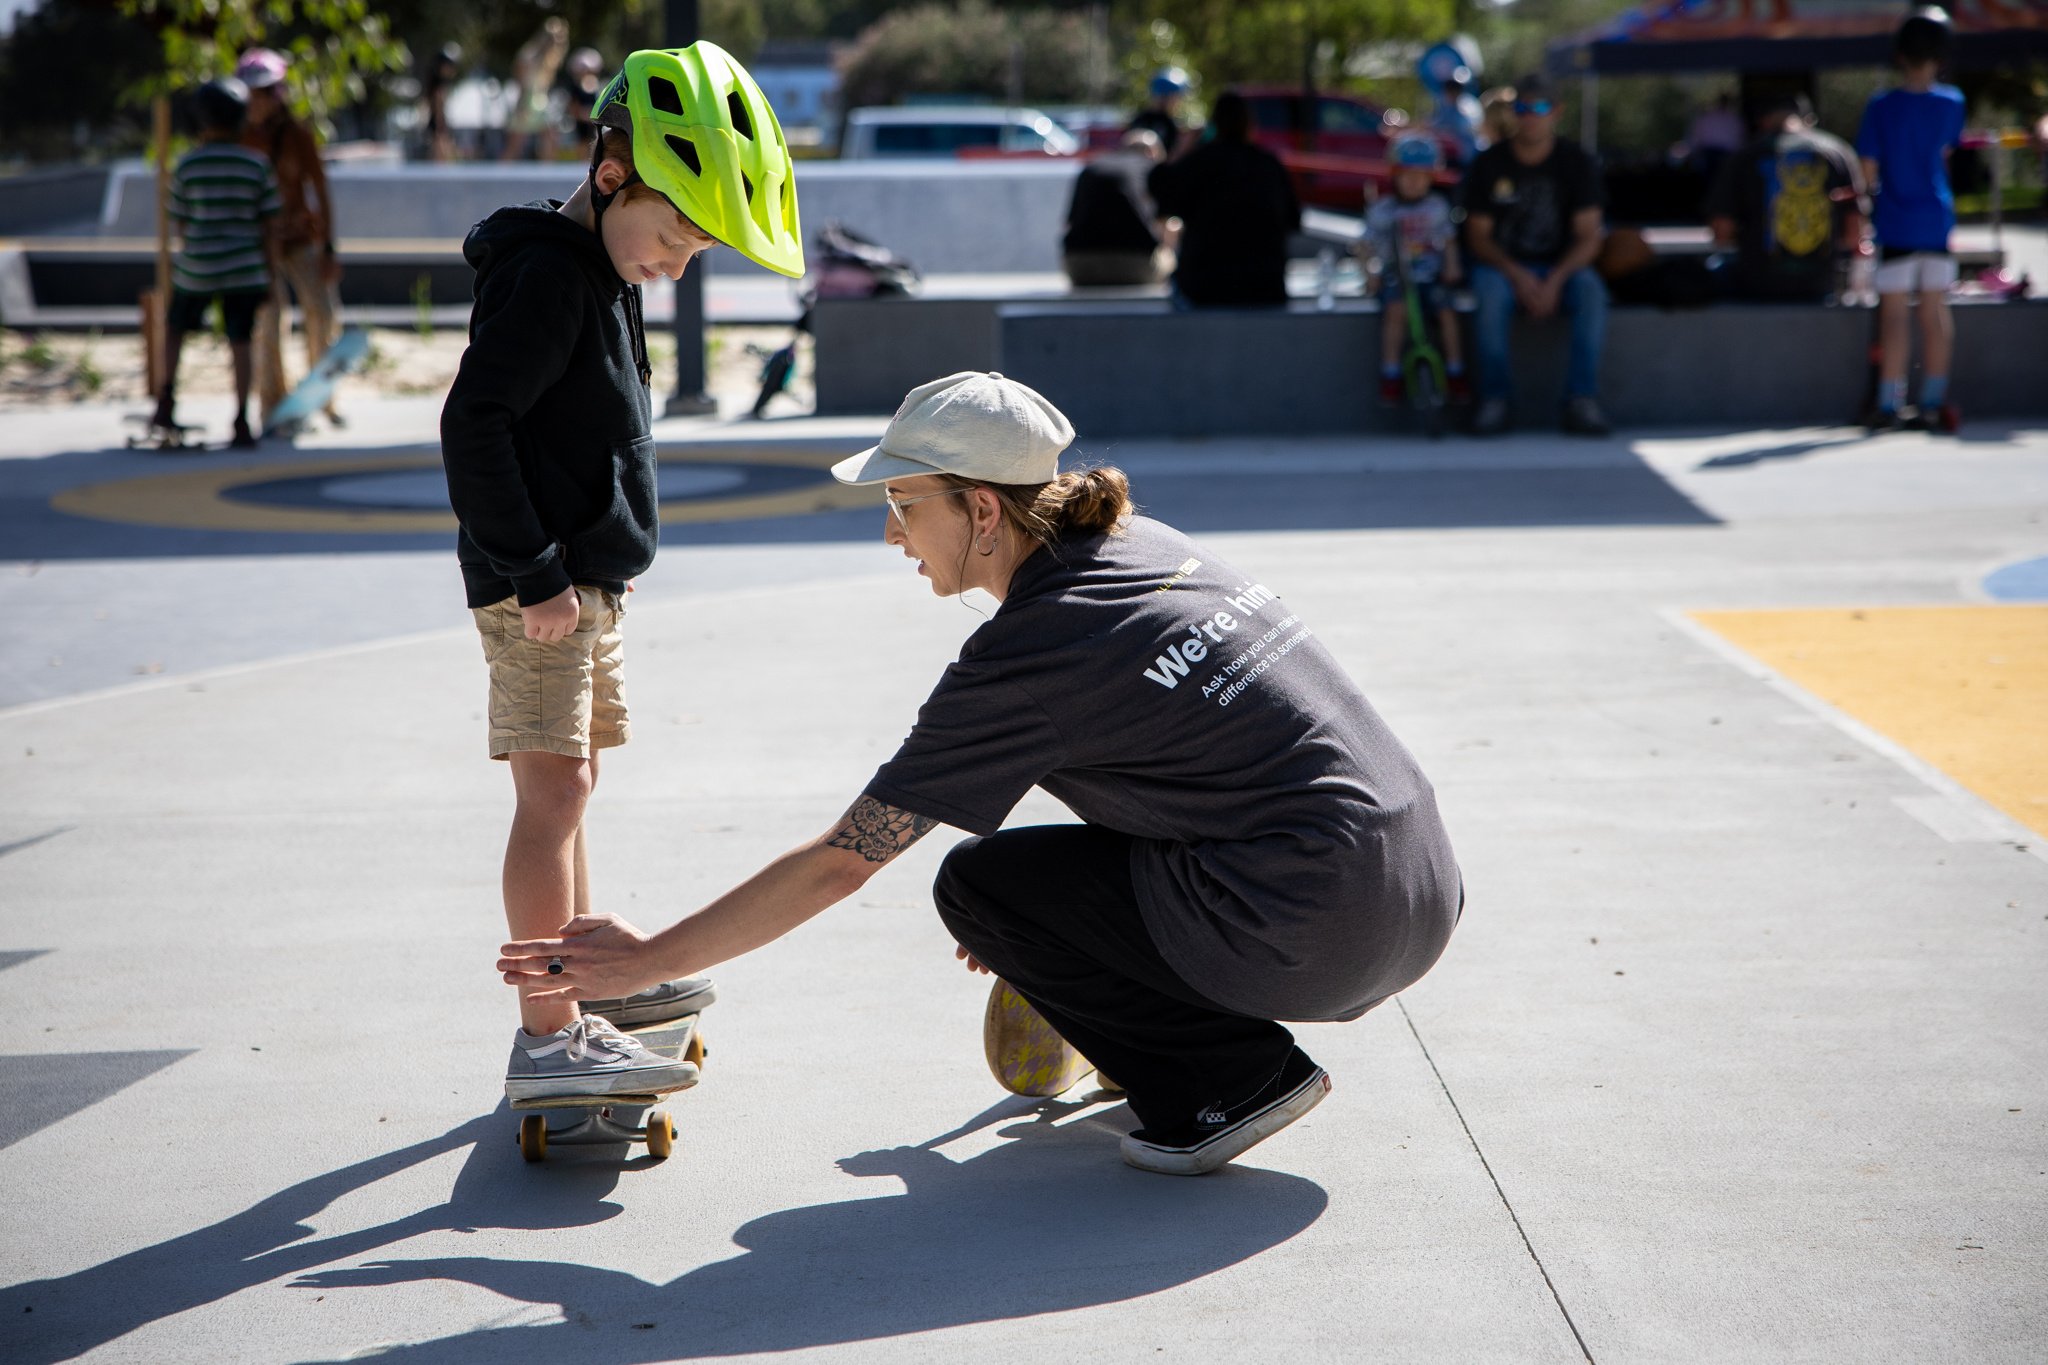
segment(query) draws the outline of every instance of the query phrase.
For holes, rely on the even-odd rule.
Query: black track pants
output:
[[[1085,824],[1018,828],[962,842],[947,855],[934,886],[935,905],[957,943],[1011,984],[1075,1048],[1128,1091],[1130,1106],[1145,1128],[1176,1127],[1213,1103],[1235,1104],[1278,1072],[1293,1045],[1290,1032],[1275,1022],[1234,1014],[1208,1001],[1179,977],[1158,952],[1140,916],[1129,866],[1132,837]]]

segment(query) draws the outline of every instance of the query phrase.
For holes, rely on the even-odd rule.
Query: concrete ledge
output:
[[[806,162],[796,171],[806,234],[827,219],[839,218],[861,234],[892,247],[929,273],[1057,270],[1066,206],[1078,162],[1049,160],[972,162]],[[572,193],[584,174],[580,163],[370,165],[329,165],[339,237],[443,238],[458,245],[472,225],[501,206]],[[107,186],[101,229],[110,235],[154,236],[154,175],[144,163],[133,161],[116,166]],[[769,274],[731,251],[716,251],[705,258],[716,273]]]
[[[1379,408],[1374,390],[1379,357],[1379,313],[1356,303],[1325,313],[1298,304],[1286,310],[1173,313],[1164,304],[1056,305],[1026,303],[999,309],[997,368],[1045,392],[1088,437],[1195,437],[1226,434],[1297,434],[1407,428],[1407,413]],[[1617,308],[1611,313],[1600,395],[1617,423],[1633,426],[1670,424],[1781,425],[1852,420],[1863,397],[1871,310],[1732,304],[1694,312]],[[2048,414],[2048,391],[2040,383],[2040,358],[2048,352],[2048,303],[1957,306],[1956,396],[1973,417]],[[1516,321],[1516,422],[1535,427],[1553,423],[1562,400],[1566,324]]]
[[[1165,286],[1072,291],[1062,276],[1052,275],[1039,288],[944,297],[819,300],[813,309],[817,412],[822,415],[851,415],[893,411],[908,390],[933,378],[967,369],[1003,369],[999,316],[1004,307],[1029,300],[1072,311],[1128,306],[1155,299],[1164,307]]]

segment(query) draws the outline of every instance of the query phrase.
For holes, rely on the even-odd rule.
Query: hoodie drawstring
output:
[[[636,285],[627,285],[626,290],[628,303],[629,323],[635,358],[641,383],[647,387],[651,387],[651,365],[644,330],[644,316],[641,304],[641,289]]]

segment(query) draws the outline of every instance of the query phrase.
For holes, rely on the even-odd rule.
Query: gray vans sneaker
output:
[[[696,1064],[674,1059],[653,1052],[600,1017],[584,1017],[557,1033],[536,1038],[518,1031],[508,1066],[505,1094],[515,1100],[568,1096],[666,1093],[694,1086],[699,1076]]]
[[[708,978],[685,978],[662,983],[629,997],[583,1001],[581,1007],[585,1016],[598,1015],[620,1027],[633,1027],[675,1020],[700,1012],[715,1000],[715,987]]]

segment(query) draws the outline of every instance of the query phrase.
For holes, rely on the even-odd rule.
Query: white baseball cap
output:
[[[1029,387],[995,372],[962,372],[919,386],[906,396],[877,445],[832,466],[833,478],[850,485],[878,484],[888,480],[944,473],[988,483],[1023,485],[1047,484],[1058,475],[1059,455],[1072,443],[1075,433],[1068,419],[1048,400]]]

